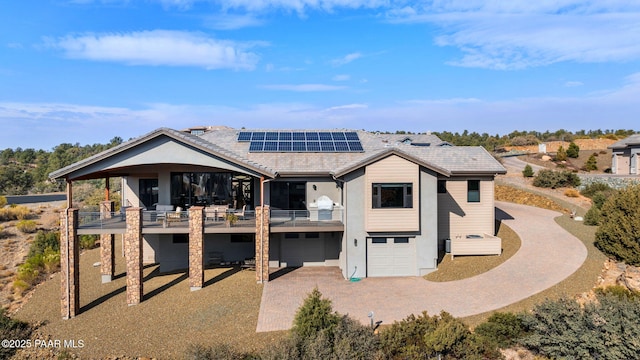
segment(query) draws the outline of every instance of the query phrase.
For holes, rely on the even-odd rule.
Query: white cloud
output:
[[[341,111],[359,109],[364,109],[368,108],[368,104],[364,104],[354,103],[355,104],[351,104],[336,106],[330,107],[324,110],[325,111],[329,112],[334,111]]]
[[[351,77],[347,74],[338,74],[340,75],[336,75],[331,79],[334,81],[340,81],[338,82],[345,81],[349,81]]]
[[[312,92],[333,91],[342,90],[347,88],[343,86],[338,86],[322,84],[274,84],[272,85],[265,85],[260,88],[271,90],[278,90],[300,92]]]
[[[218,30],[232,30],[249,27],[253,27],[260,26],[265,22],[250,14],[238,15],[224,13],[210,16],[206,18],[205,23],[206,27]]]
[[[358,52],[354,52],[356,53],[351,53],[346,55],[343,57],[331,60],[331,64],[336,67],[348,64],[349,63],[362,57],[363,55]]]
[[[246,49],[266,43],[241,43],[225,40],[218,40],[198,33],[175,31],[153,30],[140,32],[124,33],[70,35],[66,37],[49,41],[49,45],[63,51],[65,55],[71,58],[124,63],[128,65],[173,66],[186,66],[201,67],[207,69],[221,69],[250,70],[254,69],[259,59],[258,55]]]
[[[640,36],[640,4],[626,1],[570,0],[552,1],[473,1],[452,0],[448,1],[426,2],[417,6],[392,9],[387,12],[388,18],[391,22],[432,23],[441,28],[441,35],[434,40],[437,45],[457,47],[463,54],[461,58],[451,61],[450,65],[496,69],[519,69],[569,61],[594,63],[603,62],[622,62],[640,59],[640,44],[637,40]]]
[[[563,85],[566,87],[579,87],[585,85],[582,82],[578,81],[568,81]]]

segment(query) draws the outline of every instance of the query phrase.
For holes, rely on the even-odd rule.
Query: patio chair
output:
[[[166,217],[167,221],[171,222],[174,221],[181,221],[182,217],[182,208],[177,206],[175,212],[170,212],[166,214]]]
[[[237,216],[243,220],[245,220],[245,215],[246,205],[243,205],[242,210],[240,211],[236,211],[235,214]]]

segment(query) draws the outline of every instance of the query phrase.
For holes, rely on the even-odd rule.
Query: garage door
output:
[[[281,245],[281,266],[286,267],[315,266],[325,266],[325,248],[324,239],[302,239],[283,239]]]
[[[373,237],[367,239],[367,277],[397,276],[415,276],[416,272],[415,261],[416,261],[415,238],[399,237],[391,238]]]

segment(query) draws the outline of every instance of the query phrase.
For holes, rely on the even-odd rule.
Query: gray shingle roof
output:
[[[249,152],[249,143],[236,141],[240,130],[223,127],[211,127],[201,136],[192,135],[187,132],[164,128],[157,129],[136,139],[131,140],[98,154],[51,173],[51,179],[67,176],[77,170],[127,150],[158,136],[168,136],[268,176],[292,176],[335,175],[340,176],[365,165],[370,161],[393,153],[400,155],[447,176],[458,174],[489,174],[506,173],[505,168],[482,147],[469,147],[441,146],[449,144],[430,134],[379,134],[356,130],[363,146],[364,152],[308,152],[304,153],[292,152],[285,153],[275,152]],[[274,131],[270,130],[253,130],[254,131]],[[415,146],[409,143],[424,145]]]
[[[625,148],[632,145],[640,145],[640,134],[636,134],[628,137],[624,139],[618,141],[608,146],[608,148],[613,149]]]

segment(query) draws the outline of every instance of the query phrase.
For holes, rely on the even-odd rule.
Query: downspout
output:
[[[65,254],[66,262],[66,275],[67,279],[65,281],[66,286],[66,290],[67,310],[66,318],[70,320],[70,306],[71,308],[70,299],[70,252],[69,243],[70,245],[69,236],[69,218],[68,216],[70,207],[69,205],[71,202],[70,183],[68,183],[68,189],[67,193],[68,201],[68,205],[65,211],[65,229],[66,235],[65,239],[66,243],[65,249],[66,248]]]

